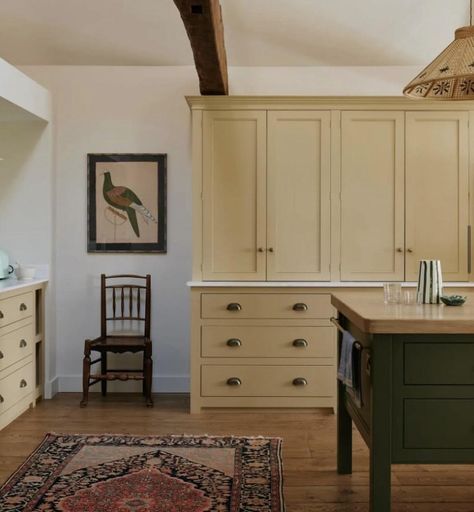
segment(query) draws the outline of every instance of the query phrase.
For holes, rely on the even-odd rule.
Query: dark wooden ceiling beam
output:
[[[182,19],[191,44],[200,85],[200,91],[202,95],[228,95],[228,88],[227,61],[224,40],[224,33],[221,10],[219,0],[174,0]]]

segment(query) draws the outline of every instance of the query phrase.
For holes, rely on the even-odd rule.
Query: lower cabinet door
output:
[[[405,399],[404,406],[404,448],[421,449],[474,449],[474,435],[473,431],[474,419],[474,398],[472,399]]]
[[[29,363],[10,374],[0,380],[0,414],[6,411],[24,398],[31,394],[35,388],[33,364],[34,363],[30,362]]]
[[[201,369],[201,386],[202,396],[215,397],[222,396],[247,397],[329,397],[334,395],[335,389],[335,377],[334,366],[319,366],[235,365],[203,365]]]

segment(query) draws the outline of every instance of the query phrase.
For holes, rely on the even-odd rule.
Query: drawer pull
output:
[[[229,311],[241,311],[242,309],[241,305],[238,303],[229,303],[226,309]]]
[[[303,339],[295,339],[293,342],[293,346],[299,348],[304,348],[308,347],[308,343],[307,340]]]
[[[3,359],[4,357],[4,355],[2,351],[0,351],[0,359]]]
[[[242,344],[241,340],[236,338],[232,338],[226,341],[228,342],[226,343],[228,347],[240,347]]]
[[[0,404],[4,402],[4,399],[2,395],[0,395]]]
[[[19,309],[21,311],[26,311],[28,309],[26,304],[25,303],[21,303]]]
[[[308,383],[306,379],[302,377],[297,377],[299,378],[295,378],[292,383],[293,383],[294,386],[306,386]]]
[[[20,388],[24,388],[27,387],[27,383],[25,379],[21,379],[20,384]]]
[[[19,348],[25,348],[27,345],[27,341],[25,339],[21,339],[20,342],[19,346],[21,347]]]
[[[306,311],[308,310],[308,306],[304,303],[297,303],[293,305],[293,310],[296,311],[300,312],[301,311]]]
[[[235,377],[234,377],[227,379],[227,385],[230,386],[239,386],[243,383],[242,382],[239,378]]]
[[[0,309],[0,319],[3,319],[4,317],[4,315],[2,311]]]

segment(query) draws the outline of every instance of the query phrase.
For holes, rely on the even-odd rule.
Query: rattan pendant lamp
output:
[[[419,74],[404,88],[403,94],[411,98],[437,100],[474,100],[474,33],[472,0],[470,0],[470,25],[456,29],[454,41]]]

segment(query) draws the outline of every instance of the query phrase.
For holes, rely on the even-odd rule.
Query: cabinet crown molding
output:
[[[386,110],[392,108],[398,110],[436,110],[465,111],[474,110],[474,101],[454,102],[446,101],[442,102],[425,100],[419,101],[400,96],[245,96],[186,96],[186,100],[191,110],[224,109],[246,109],[283,110],[287,108],[306,110],[314,108],[333,110],[345,109],[362,110],[369,108],[374,110],[381,109]]]

